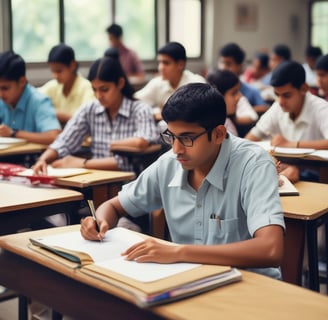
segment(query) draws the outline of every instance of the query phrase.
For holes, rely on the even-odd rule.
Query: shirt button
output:
[[[197,204],[197,208],[201,208],[203,206],[201,204]]]
[[[201,226],[202,224],[201,220],[200,222],[199,220],[197,223],[198,226]]]

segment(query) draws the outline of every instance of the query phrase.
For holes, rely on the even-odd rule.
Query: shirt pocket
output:
[[[237,218],[233,219],[226,219],[212,218],[210,219],[209,220],[209,226],[208,243],[211,244],[228,243],[237,241],[239,237],[238,228],[239,223]]]

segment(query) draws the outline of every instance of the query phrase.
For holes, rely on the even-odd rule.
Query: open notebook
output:
[[[96,279],[101,280],[110,285],[120,289],[123,293],[128,294],[129,300],[142,307],[146,307],[179,299],[209,290],[241,279],[241,274],[237,269],[226,266],[204,265],[192,263],[174,263],[170,264],[148,263],[140,263],[125,260],[120,254],[133,244],[143,241],[144,237],[137,233],[123,228],[115,228],[108,231],[103,242],[84,240],[78,231],[46,236],[41,238],[32,238],[30,247],[35,250],[54,259],[70,268]],[[175,245],[167,241],[168,245]]]
[[[17,146],[22,145],[27,143],[27,141],[23,139],[11,137],[0,137],[0,150],[2,150],[10,148]]]

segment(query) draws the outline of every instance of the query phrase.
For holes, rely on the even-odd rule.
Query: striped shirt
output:
[[[89,102],[81,107],[66,125],[63,131],[49,147],[57,151],[60,158],[77,152],[86,137],[91,136],[91,144],[90,148],[94,159],[114,156],[110,151],[110,145],[112,141],[120,140],[133,137],[143,138],[151,143],[158,141],[159,135],[153,116],[151,109],[149,106],[139,101],[133,101],[124,97],[122,103],[116,116],[114,119],[109,119],[106,109],[96,100]],[[132,166],[125,157],[114,155],[115,159],[121,170],[128,171],[133,170]]]

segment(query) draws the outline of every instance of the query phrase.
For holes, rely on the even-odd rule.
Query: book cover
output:
[[[133,244],[144,240],[145,236],[123,228],[116,228],[108,231],[103,242],[84,240],[79,231],[64,233],[38,238],[31,238],[31,248],[53,259],[88,276],[102,281],[108,285],[119,290],[123,297],[142,307],[147,307],[158,304],[165,303],[202,292],[233,282],[241,280],[241,274],[237,269],[226,266],[204,265],[193,263],[174,263],[170,264],[148,263],[138,263],[134,261],[127,261],[120,253]],[[169,242],[166,242],[171,245],[176,245]]]

